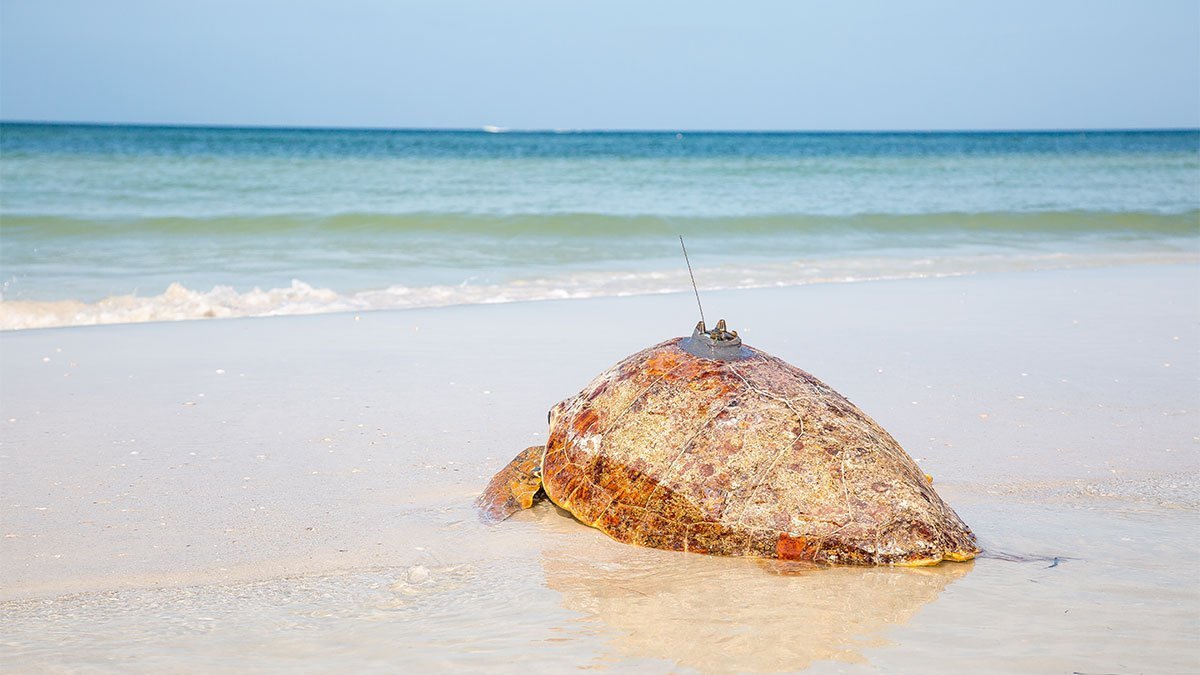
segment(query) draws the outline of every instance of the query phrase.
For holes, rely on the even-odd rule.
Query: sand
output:
[[[477,523],[469,505],[489,476],[521,448],[544,440],[546,410],[626,354],[690,329],[696,320],[693,300],[683,294],[345,314],[34,330],[0,334],[0,668],[7,670],[378,670],[452,668],[523,671],[595,666],[616,670],[705,670],[1177,672],[1200,668],[1200,460],[1200,266],[1162,265],[717,292],[704,296],[708,316],[725,318],[750,343],[808,370],[840,390],[897,437],[980,539],[990,557],[923,570],[839,569],[784,576],[757,562],[646,550],[616,544],[545,503],[492,529]]]

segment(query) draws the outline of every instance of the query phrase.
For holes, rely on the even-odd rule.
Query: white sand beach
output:
[[[546,503],[492,528],[477,523],[470,503],[494,471],[524,447],[544,440],[546,410],[628,353],[692,330],[695,302],[685,294],[302,316],[34,330],[0,333],[0,668],[6,672],[288,670],[303,672],[451,669],[539,672],[570,668],[849,672],[1183,672],[1200,667],[1200,543],[1200,265],[1162,265],[713,292],[703,298],[709,318],[725,317],[747,342],[812,372],[851,399],[899,439],[979,538],[984,558],[927,569],[831,569],[786,576],[759,562],[639,549],[611,541]]]

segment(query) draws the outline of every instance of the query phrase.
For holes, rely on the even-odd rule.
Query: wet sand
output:
[[[808,370],[844,393],[897,437],[976,534],[989,557],[925,570],[835,569],[784,575],[764,563],[638,549],[616,544],[545,503],[492,529],[476,523],[469,503],[490,475],[522,448],[544,439],[545,410],[625,355],[691,328],[696,321],[691,297],[673,295],[312,316],[56,329],[0,333],[0,667],[7,671],[75,669],[159,671],[453,668],[524,671],[595,665],[615,670],[693,670],[1177,672],[1200,668],[1200,496],[1200,266],[1171,265],[717,292],[704,296],[708,316],[725,318],[751,344]]]

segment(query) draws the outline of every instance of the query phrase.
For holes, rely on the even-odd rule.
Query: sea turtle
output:
[[[476,501],[484,521],[496,522],[530,506],[541,493],[581,521],[622,542],[663,549],[836,564],[924,565],[973,559],[979,552],[973,533],[935,491],[928,478],[895,439],[843,396],[805,371],[747,345],[721,321],[709,332],[701,320],[690,337],[672,339],[630,356],[598,376],[577,395],[550,409],[548,444],[527,448],[498,473]]]

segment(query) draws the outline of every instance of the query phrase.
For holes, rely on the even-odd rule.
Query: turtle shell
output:
[[[541,483],[547,497],[582,521],[625,543],[672,550],[841,564],[933,564],[943,560],[969,560],[979,552],[972,532],[934,490],[929,479],[895,439],[847,399],[810,374],[759,350],[742,346],[736,359],[724,360],[693,355],[677,337],[630,356],[594,379],[584,390],[551,410],[550,431],[541,466]]]

